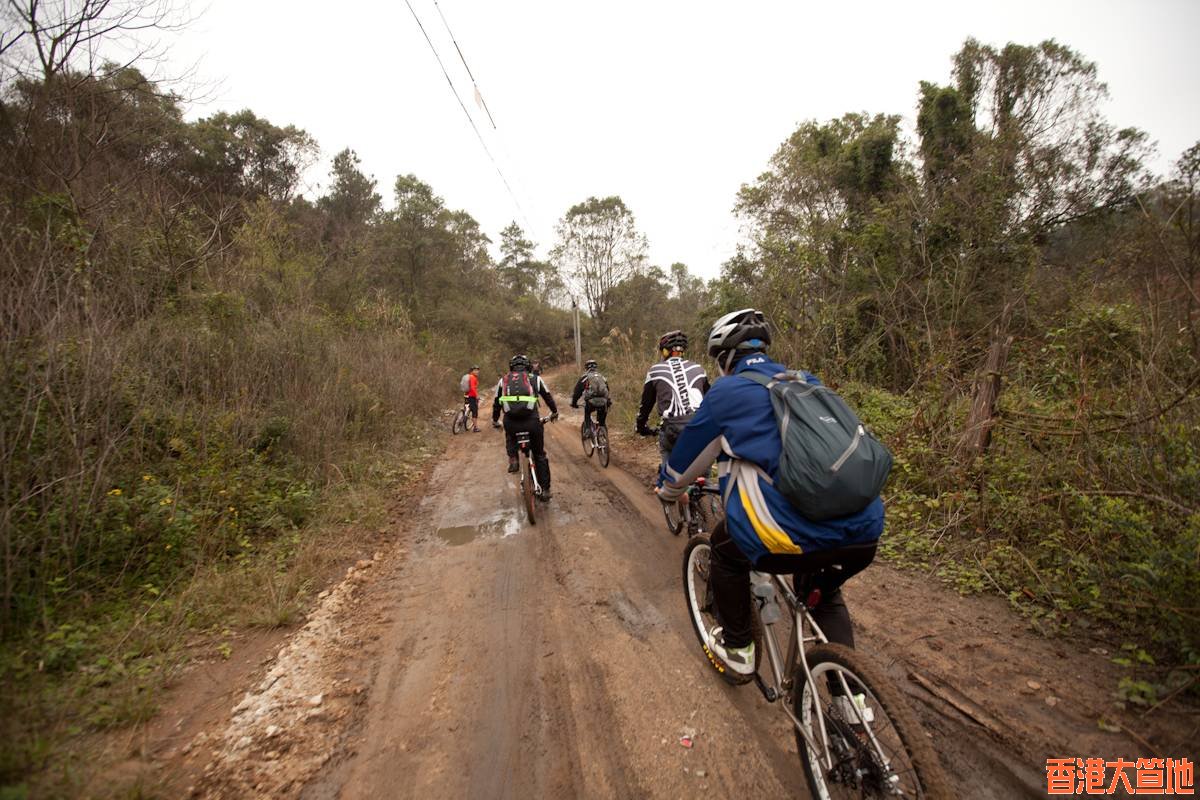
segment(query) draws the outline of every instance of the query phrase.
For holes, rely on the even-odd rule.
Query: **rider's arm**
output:
[[[716,419],[715,407],[720,404],[707,401],[700,406],[695,415],[681,433],[664,468],[665,472],[660,498],[666,501],[677,500],[695,479],[706,474],[722,450],[722,430]]]
[[[546,403],[553,414],[558,414],[557,405],[545,382],[538,375],[537,380],[537,390],[539,395]]]
[[[647,422],[656,400],[656,391],[653,380],[648,378],[644,385],[638,416],[636,422],[636,426],[639,431],[646,429]]]
[[[571,405],[574,406],[578,404],[585,387],[586,381],[586,375],[577,381],[572,394]]]
[[[700,390],[703,396],[707,394],[711,387],[707,374],[705,374],[702,379],[700,385]]]
[[[503,393],[503,378],[497,385],[494,392],[494,399],[492,413],[492,419],[493,423],[498,422],[500,417],[502,408],[501,405],[500,398]]]

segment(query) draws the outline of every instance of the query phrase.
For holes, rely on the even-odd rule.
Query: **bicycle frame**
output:
[[[540,493],[541,489],[537,476],[530,445],[530,434],[527,432],[517,432],[515,436],[519,452],[519,456],[525,459],[529,464],[529,474],[533,483],[534,491]]]
[[[781,656],[778,643],[773,629],[776,622],[763,622],[763,642],[772,674],[772,684],[765,683],[759,672],[755,672],[753,680],[768,702],[774,703],[782,697],[784,711],[812,751],[820,755],[822,766],[825,771],[833,770],[834,762],[828,746],[829,736],[823,711],[819,702],[813,703],[821,742],[814,741],[814,734],[796,715],[792,707],[793,692],[797,690],[792,677],[795,665],[801,666],[807,682],[815,688],[816,684],[806,659],[805,646],[811,643],[825,644],[829,641],[812,617],[806,604],[802,603],[780,575],[751,572],[752,593],[759,586],[770,586],[782,598],[792,615],[793,623],[785,658]],[[871,727],[855,704],[851,703],[857,718],[856,722],[863,727],[880,762],[890,771],[890,760],[884,752]],[[852,693],[843,674],[838,674],[844,696],[850,697]],[[772,596],[762,596],[755,593],[755,600],[760,602],[760,608],[774,601]]]

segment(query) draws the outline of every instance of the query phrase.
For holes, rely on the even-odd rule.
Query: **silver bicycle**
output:
[[[714,615],[710,576],[711,544],[708,534],[691,537],[683,555],[683,579],[689,614],[695,632],[712,667],[730,684],[755,683],[765,699],[783,710],[793,724],[800,757],[809,786],[815,798],[954,798],[930,742],[896,687],[861,652],[829,642],[809,613],[820,600],[819,591],[802,602],[780,575],[751,572],[756,670],[750,677],[734,673],[710,647],[711,630],[719,624]],[[760,673],[764,660],[771,672],[766,679]],[[779,646],[782,637],[787,639],[786,650]]]

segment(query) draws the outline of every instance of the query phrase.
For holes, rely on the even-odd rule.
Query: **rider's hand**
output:
[[[653,436],[657,433],[654,430],[650,429],[644,425],[637,426],[635,429],[636,434],[643,436]]]
[[[550,417],[550,421],[553,422],[557,420],[559,415],[557,411],[553,412]]]
[[[572,409],[578,409],[578,407],[579,407],[577,403],[571,403],[570,405]]]
[[[501,428],[501,424],[497,421],[493,419],[492,426],[493,428],[497,429]]]

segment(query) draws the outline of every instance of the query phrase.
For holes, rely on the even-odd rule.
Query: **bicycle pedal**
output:
[[[776,702],[779,698],[779,694],[774,687],[767,686],[758,672],[755,672],[753,678],[755,685],[757,686],[767,702],[772,703]]]

